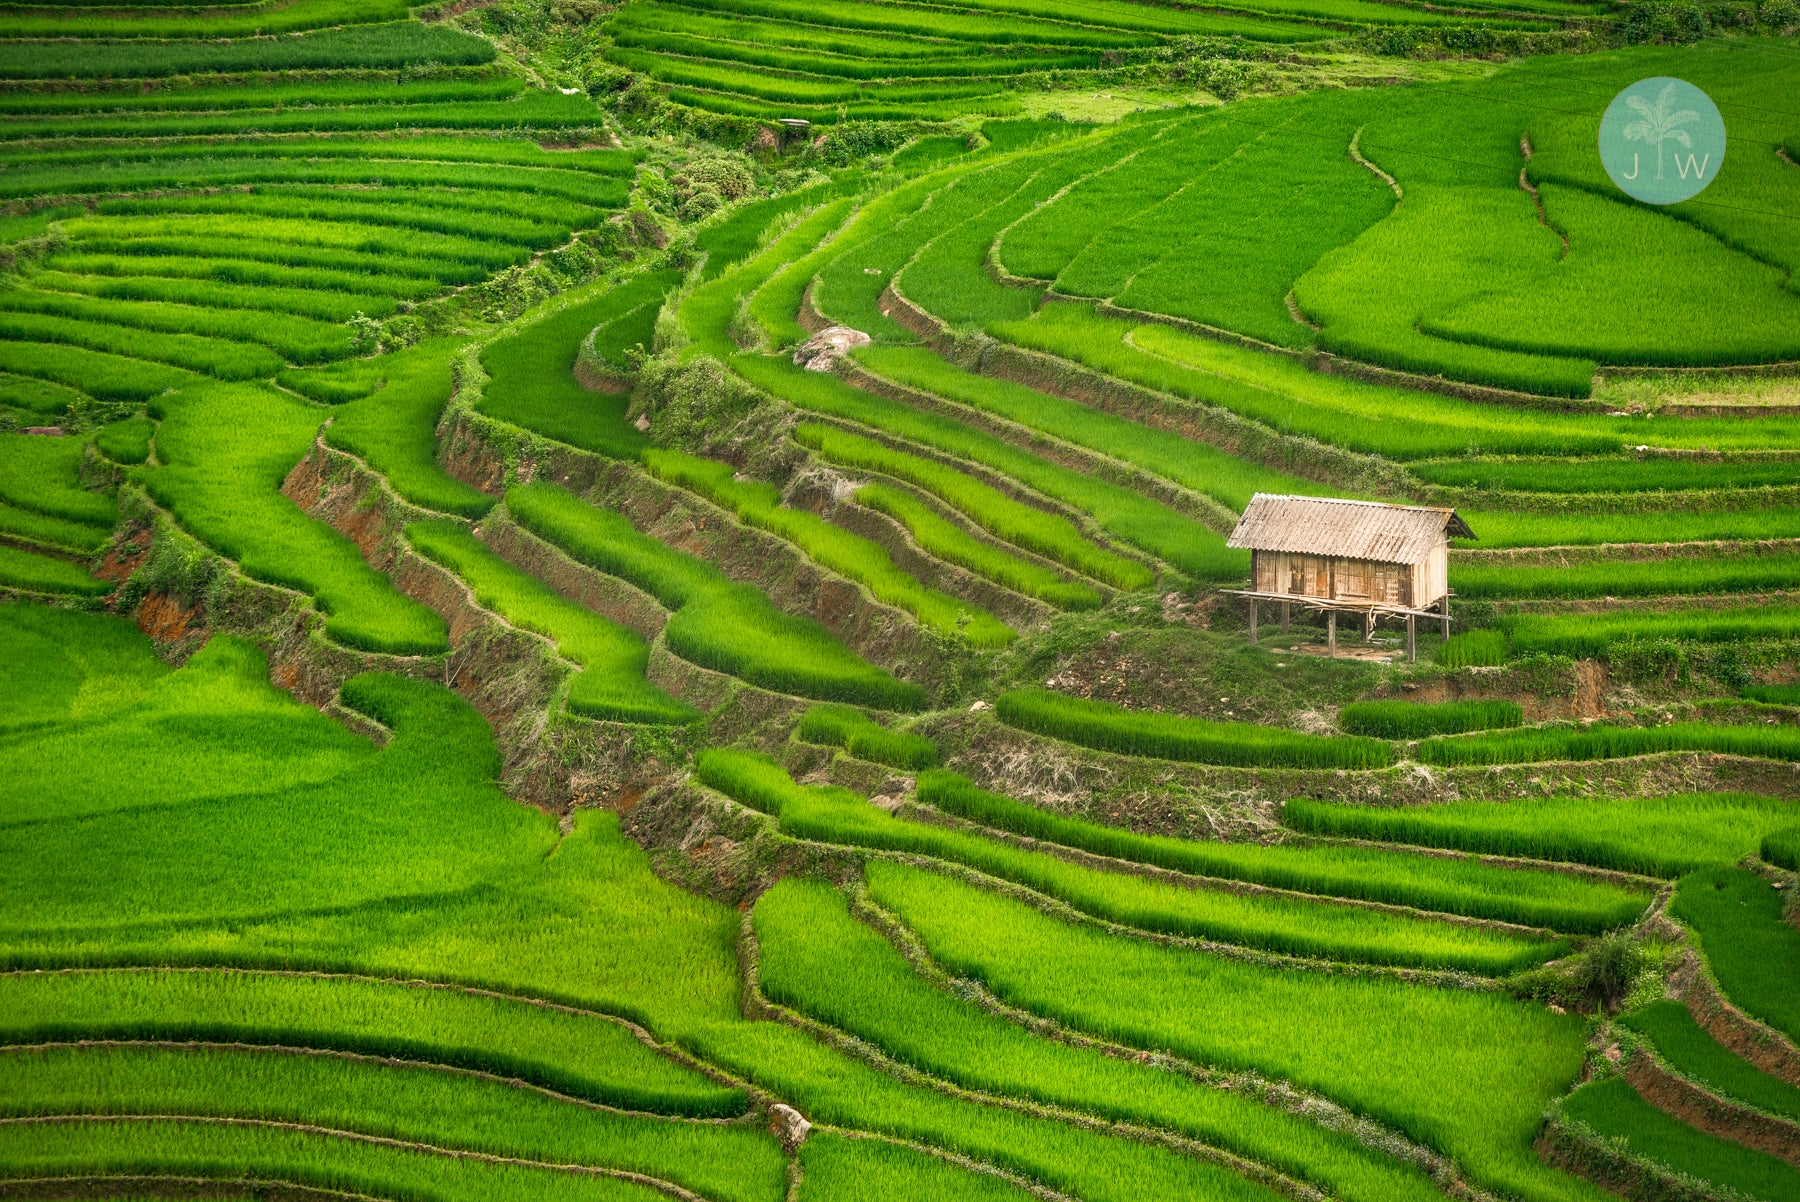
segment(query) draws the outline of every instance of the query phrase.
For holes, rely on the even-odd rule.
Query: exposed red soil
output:
[[[484,440],[474,433],[460,415],[439,440],[439,462],[450,475],[491,496],[500,496],[505,489],[505,462]]]
[[[135,616],[138,627],[156,643],[172,643],[187,635],[199,612],[199,606],[185,607],[166,595],[152,594],[143,599]]]
[[[98,578],[117,585],[122,583],[141,566],[148,555],[155,531],[147,526],[128,537],[115,543],[108,548],[93,573]]]

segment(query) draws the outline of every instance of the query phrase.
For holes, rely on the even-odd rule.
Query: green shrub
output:
[[[1340,725],[1350,734],[1395,740],[1413,740],[1432,736],[1519,726],[1523,724],[1523,709],[1517,702],[1499,701],[1450,702],[1433,704],[1390,701],[1355,702],[1344,706],[1340,712]]]
[[[1392,763],[1392,750],[1386,743],[1366,738],[1317,736],[1246,723],[1223,723],[1165,714],[1126,710],[1105,702],[1089,701],[1034,688],[1003,693],[996,705],[996,715],[1011,726],[1095,748],[1124,754],[1205,763],[1296,768],[1383,768]]]
[[[936,743],[926,737],[888,730],[857,710],[835,706],[813,706],[805,712],[797,730],[798,738],[808,742],[842,747],[854,756],[900,769],[917,770],[935,767],[940,760]]]

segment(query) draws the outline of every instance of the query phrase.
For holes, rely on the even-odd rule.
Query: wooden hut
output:
[[[1248,549],[1252,552],[1251,587],[1233,591],[1248,598],[1251,642],[1255,642],[1260,601],[1280,603],[1282,629],[1287,630],[1291,605],[1325,611],[1331,653],[1336,653],[1336,626],[1338,613],[1362,614],[1366,635],[1383,615],[1406,620],[1408,659],[1416,659],[1416,620],[1420,617],[1440,619],[1445,637],[1449,634],[1448,540],[1476,536],[1453,509],[1326,498],[1256,494],[1227,542],[1230,547]]]

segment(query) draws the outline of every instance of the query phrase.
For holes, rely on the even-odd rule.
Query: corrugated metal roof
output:
[[[1227,543],[1234,548],[1298,553],[1407,564],[1423,562],[1446,535],[1473,539],[1473,533],[1451,508],[1407,506],[1345,499],[1258,494],[1253,497]]]

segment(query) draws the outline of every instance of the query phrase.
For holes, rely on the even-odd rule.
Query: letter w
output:
[[[1684,163],[1682,156],[1676,154],[1677,167],[1682,179],[1687,179],[1691,170],[1695,179],[1704,179],[1705,172],[1710,162],[1710,152],[1696,164],[1695,157],[1691,154],[1687,155]]]

